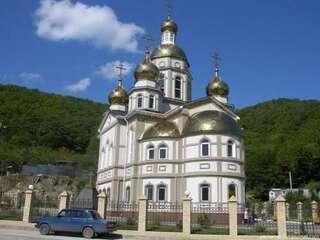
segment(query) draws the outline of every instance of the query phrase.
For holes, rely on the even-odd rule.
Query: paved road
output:
[[[0,239],[3,240],[81,240],[85,239],[79,236],[80,235],[76,236],[70,236],[57,235],[59,236],[53,235],[45,236],[41,236],[38,231],[26,230],[6,229],[1,228],[0,231]],[[100,238],[102,237],[96,238],[93,239],[123,239],[121,235],[109,235],[111,236]],[[126,239],[139,239],[136,237],[130,238],[126,237]]]

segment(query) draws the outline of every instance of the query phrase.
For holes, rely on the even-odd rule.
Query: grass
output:
[[[227,228],[211,227],[205,227],[207,228],[201,227],[196,227],[198,228],[193,228],[192,231],[193,234],[204,234],[221,235],[228,235],[229,233],[229,229]]]

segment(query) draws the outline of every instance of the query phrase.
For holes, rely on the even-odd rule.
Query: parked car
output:
[[[91,238],[99,234],[105,234],[110,233],[116,230],[116,223],[102,219],[98,212],[88,209],[64,209],[59,212],[57,216],[53,217],[49,217],[41,218],[37,219],[35,227],[38,228],[41,235],[47,235],[51,233],[58,232],[63,232],[82,233],[83,237],[87,238]]]

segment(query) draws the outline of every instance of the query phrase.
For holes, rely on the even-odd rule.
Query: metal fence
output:
[[[274,209],[274,205],[270,204],[269,206],[265,206],[264,211],[261,211],[262,209],[258,207],[256,208],[247,207],[240,205],[238,207],[238,226],[237,224],[238,231],[238,235],[277,235],[277,223],[275,219],[274,213],[275,213]]]
[[[69,206],[70,208],[87,209],[92,209],[96,210],[97,208],[95,201],[94,201],[91,199],[73,199],[69,202]]]
[[[5,193],[1,192],[0,195],[0,219],[3,220],[14,220],[21,221],[23,216],[23,212],[25,195],[22,193]]]
[[[147,231],[152,231],[173,232],[181,232],[182,230],[182,203],[170,202],[148,202],[147,207]]]
[[[191,232],[197,234],[214,234],[225,235],[229,234],[229,222],[228,203],[211,203],[192,203],[191,210]]]
[[[58,214],[59,208],[59,202],[58,195],[54,196],[49,196],[45,194],[35,194],[33,197],[31,212],[31,222],[35,222],[38,218],[51,216],[55,216]]]
[[[117,202],[115,203],[111,202],[107,202],[106,205],[106,218],[107,220],[116,222],[117,224],[118,229],[127,230],[137,230],[138,228],[138,203],[134,202]]]
[[[288,236],[301,236],[312,238],[319,238],[320,236],[320,224],[316,224],[312,218],[312,214],[311,207],[307,207],[300,210],[295,207],[289,207],[289,210],[287,214],[287,232]]]

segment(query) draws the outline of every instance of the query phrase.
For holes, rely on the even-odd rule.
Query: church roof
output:
[[[158,58],[167,57],[171,57],[185,61],[189,66],[189,63],[185,53],[181,48],[174,44],[161,44],[160,46],[155,49],[151,55],[151,58],[152,60]]]
[[[183,132],[183,136],[188,136],[204,134],[225,134],[239,136],[241,135],[241,129],[238,123],[231,117],[225,113],[218,111],[212,110],[210,111],[205,111],[196,113],[189,118],[185,125]]]
[[[180,133],[177,127],[174,123],[164,120],[163,120],[148,128],[144,133],[142,137],[142,140],[144,140],[156,138],[176,138],[180,137]]]

